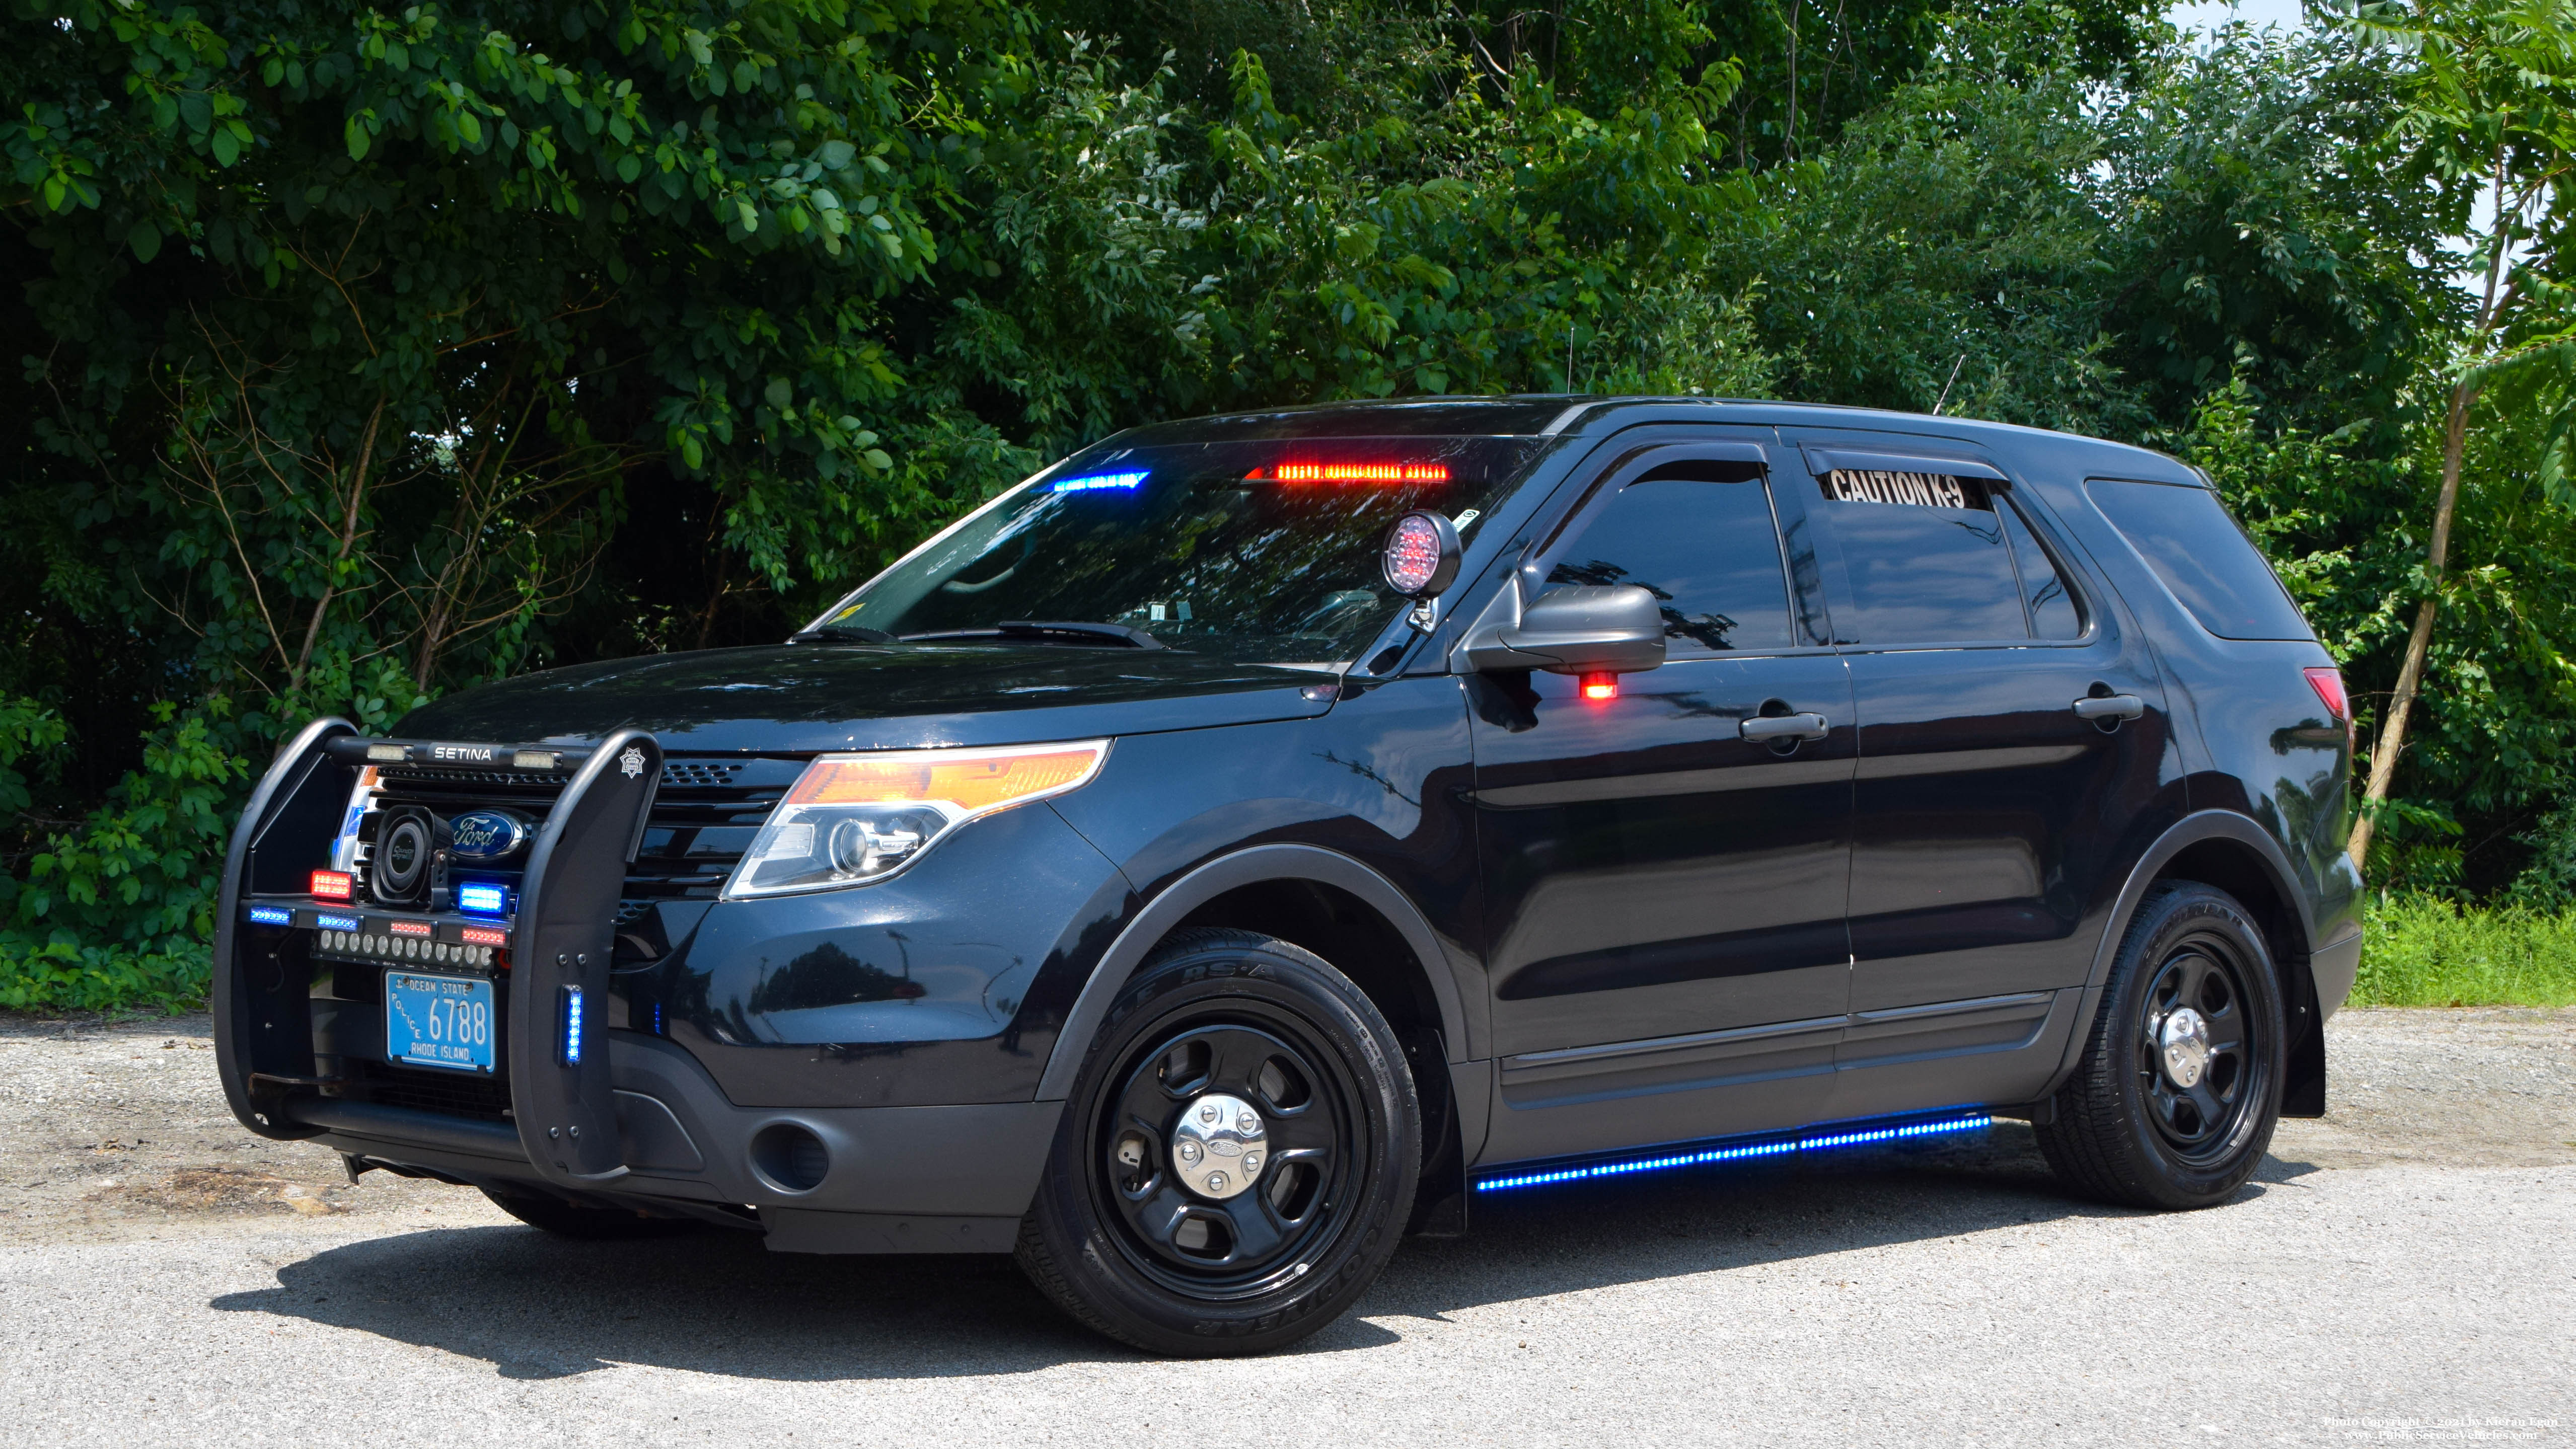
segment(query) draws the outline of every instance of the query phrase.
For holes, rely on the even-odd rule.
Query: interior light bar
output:
[[[350,872],[318,869],[310,873],[308,890],[310,895],[317,899],[347,902],[354,898],[354,877]]]
[[[1248,481],[1261,481],[1266,476],[1270,481],[1293,482],[1329,482],[1352,481],[1377,482],[1440,482],[1449,479],[1449,469],[1443,463],[1387,462],[1383,463],[1284,463],[1266,469],[1256,469],[1246,476]]]
[[[396,920],[388,923],[386,929],[395,935],[417,937],[429,937],[434,933],[430,922],[410,920]]]
[[[463,883],[456,888],[457,907],[464,912],[496,916],[507,913],[508,892],[506,887],[492,883]]]
[[[287,926],[293,923],[293,913],[290,908],[261,905],[254,905],[248,909],[248,917],[253,923],[274,926]]]
[[[508,933],[501,929],[490,927],[467,926],[460,928],[460,938],[470,944],[490,946],[502,946],[508,944]]]
[[[1836,1130],[1815,1129],[1803,1134],[1633,1159],[1608,1161],[1490,1178],[1475,1183],[1475,1191],[1486,1192],[1856,1146],[1980,1129],[1990,1126],[1994,1118],[1980,1111],[1928,1120],[1911,1121],[1880,1127],[1859,1127]]]
[[[1105,490],[1124,490],[1136,488],[1150,475],[1145,471],[1091,475],[1057,481],[1049,486],[1049,492],[1064,493]]]
[[[359,917],[322,913],[315,916],[315,924],[317,928],[328,931],[355,932],[360,928]]]

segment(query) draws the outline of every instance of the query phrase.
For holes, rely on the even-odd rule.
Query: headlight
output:
[[[948,749],[819,756],[771,813],[722,892],[730,899],[862,884],[895,874],[946,834],[973,818],[1078,788],[1096,774],[1109,743],[1101,741],[995,749]]]

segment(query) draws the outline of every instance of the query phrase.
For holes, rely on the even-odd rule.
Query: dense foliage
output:
[[[2206,465],[2278,560],[2352,676],[2369,731],[2427,587],[2444,608],[2372,874],[2420,889],[2517,892],[2546,909],[2576,883],[2557,810],[2576,782],[2565,388],[2556,189],[2502,223],[2526,286],[2506,349],[2520,369],[2478,395],[2447,573],[2422,572],[2442,430],[2476,304],[2451,278],[2476,222],[2456,163],[2476,120],[2445,121],[2426,76],[2497,36],[2565,111],[2565,3],[2369,6],[2370,22],[2187,42],[2126,0],[1710,5],[1569,0],[1549,11],[1416,0],[590,0],[377,6],[354,0],[9,0],[13,45],[0,55],[0,308],[15,346],[0,424],[0,1007],[187,1000],[202,982],[210,878],[228,815],[278,736],[323,711],[384,725],[424,696],[552,662],[776,637],[858,575],[1049,457],[1128,423],[1246,404],[1435,392],[1662,390],[1878,404],[2064,427],[2171,448]]]

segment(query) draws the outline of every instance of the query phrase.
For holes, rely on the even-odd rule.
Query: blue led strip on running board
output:
[[[1652,1157],[1609,1161],[1507,1175],[1476,1181],[1474,1190],[1484,1192],[1826,1150],[1979,1129],[1991,1125],[1991,1115],[1969,1111],[1875,1127],[1851,1124],[1786,1136],[1678,1152],[1668,1151]]]

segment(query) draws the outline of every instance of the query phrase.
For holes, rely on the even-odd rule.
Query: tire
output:
[[[2260,1164],[2278,1121],[2285,1071],[2285,1028],[2281,989],[2263,934],[2240,904],[2223,890],[2192,882],[2165,882],[2150,889],[2125,933],[2077,1069],[2055,1098],[2054,1121],[2035,1130],[2039,1146],[2057,1176],[2081,1194],[2112,1204],[2166,1210],[2209,1208],[2232,1199]],[[2201,1030],[2196,1039],[2183,1008],[2197,1016]]]
[[[561,1237],[597,1241],[610,1241],[668,1237],[694,1232],[700,1225],[694,1219],[651,1216],[637,1211],[581,1205],[546,1195],[507,1193],[484,1187],[481,1191],[494,1204],[522,1222]]]
[[[1140,969],[1112,1006],[1080,1070],[1015,1255],[1039,1289],[1085,1327],[1157,1355],[1213,1357],[1263,1353],[1305,1338],[1343,1313],[1389,1261],[1412,1206],[1422,1156],[1419,1099],[1395,1032],[1365,994],[1332,966],[1295,945],[1241,930],[1179,930]]]

